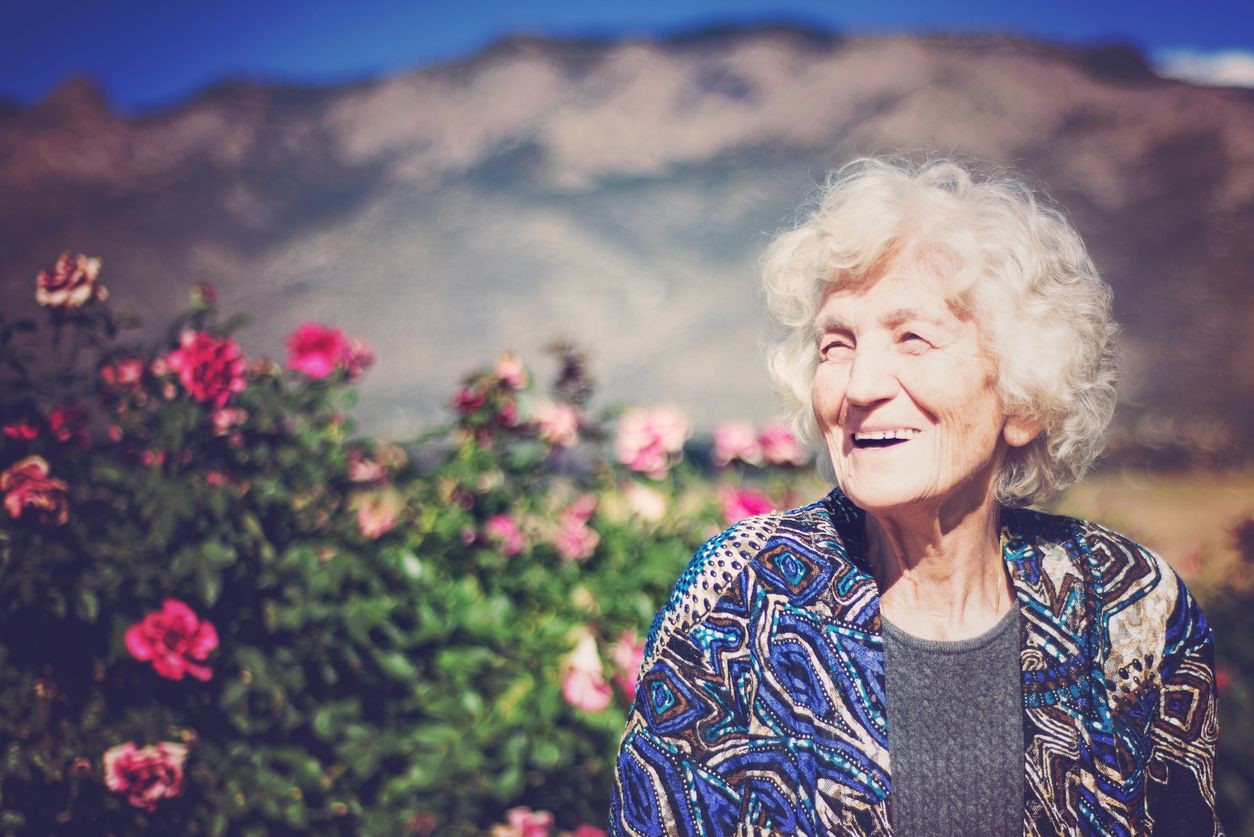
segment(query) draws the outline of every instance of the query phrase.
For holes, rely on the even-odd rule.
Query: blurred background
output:
[[[9,2],[0,5],[0,292],[5,315],[34,314],[33,277],[64,249],[101,257],[113,306],[141,314],[148,337],[159,337],[197,282],[213,283],[221,309],[249,316],[238,336],[247,355],[281,356],[285,336],[303,321],[333,322],[372,345],[378,362],[359,387],[358,430],[381,440],[405,440],[443,420],[460,379],[510,349],[545,378],[559,365],[545,349],[559,339],[582,349],[600,405],[674,403],[705,433],[726,419],[765,423],[777,413],[759,349],[767,329],[756,287],[756,260],[770,235],[791,223],[826,171],[860,154],[944,152],[1012,167],[1066,208],[1112,287],[1124,336],[1120,404],[1102,467],[1061,501],[1061,510],[1107,523],[1161,552],[1209,603],[1250,594],[1254,474],[1254,8],[1225,0],[1196,11],[1168,2],[874,3],[648,0],[626,4],[575,2],[357,2]],[[1243,691],[1254,667],[1234,657],[1238,686]],[[1245,806],[1246,783],[1228,795]],[[1224,714],[1231,730],[1250,723]]]

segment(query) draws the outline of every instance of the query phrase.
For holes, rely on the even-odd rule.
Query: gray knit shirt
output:
[[[961,641],[941,642],[916,638],[883,619],[888,731],[892,776],[891,817],[894,834],[903,837],[922,835],[1013,835],[1022,834],[1024,795],[1024,741],[1022,727],[1019,615],[1014,606],[998,624],[980,636]]]

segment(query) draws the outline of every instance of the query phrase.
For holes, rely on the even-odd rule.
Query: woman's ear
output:
[[[1003,435],[1007,443],[1012,447],[1021,447],[1028,444],[1041,434],[1043,428],[1041,422],[1030,418],[1018,416],[1009,416],[1006,420],[1003,430]]]

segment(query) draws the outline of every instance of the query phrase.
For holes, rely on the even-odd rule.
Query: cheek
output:
[[[819,366],[812,381],[811,398],[814,412],[821,428],[825,431],[838,420],[843,398],[843,378],[828,367]]]

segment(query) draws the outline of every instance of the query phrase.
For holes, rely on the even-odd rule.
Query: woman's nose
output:
[[[847,402],[859,406],[866,406],[890,399],[898,393],[899,385],[892,359],[891,353],[873,348],[860,346],[855,353],[849,373],[845,394]]]

